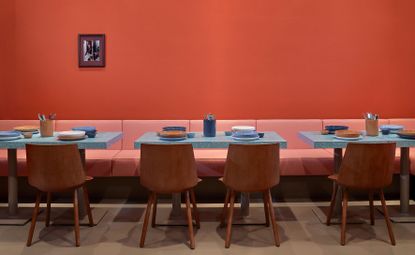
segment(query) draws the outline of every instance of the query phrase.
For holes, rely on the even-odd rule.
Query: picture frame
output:
[[[105,34],[78,34],[78,51],[79,67],[105,67],[106,52],[105,51]]]

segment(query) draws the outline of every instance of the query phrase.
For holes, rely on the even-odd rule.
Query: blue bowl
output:
[[[329,131],[329,134],[333,134],[336,132],[334,131],[342,130],[346,130],[350,127],[346,126],[340,125],[327,125],[326,127],[325,125],[325,130]]]
[[[165,131],[186,131],[186,127],[180,126],[165,126],[167,127],[163,127],[162,130]]]
[[[96,137],[96,133],[98,132],[94,131],[96,132],[88,132],[84,133],[89,137],[87,138],[95,138]]]
[[[232,135],[232,131],[224,131],[226,137],[227,136],[231,136]]]
[[[80,127],[76,127],[72,128],[72,130],[77,131],[93,132],[96,132],[96,127],[92,126],[78,126]]]
[[[391,131],[390,129],[381,129],[382,134],[385,135],[389,135]]]
[[[85,133],[88,137],[89,138],[95,138],[97,132],[96,127],[90,126],[82,126],[80,127],[76,127],[72,128],[72,130],[77,131],[85,131]]]
[[[192,132],[188,133],[187,133],[186,137],[187,135],[187,138],[194,138],[196,134]]]

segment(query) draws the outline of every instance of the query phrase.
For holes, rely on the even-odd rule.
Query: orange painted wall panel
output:
[[[1,112],[0,119],[20,119],[33,118],[37,112],[57,112],[60,119],[198,119],[208,112],[212,112],[222,119],[297,118],[360,118],[365,111],[378,112],[383,118],[398,117],[413,117],[415,105],[415,28],[415,0],[321,0],[317,1],[303,0],[263,0],[259,1],[227,0],[196,1],[192,0],[16,0],[16,72],[7,102],[14,111]],[[79,69],[77,61],[77,33],[105,33],[107,38],[107,66],[102,69]]]
[[[14,87],[14,53],[15,47],[14,43],[15,21],[15,4],[14,0],[0,0],[0,117],[8,110],[8,106],[6,101],[9,95],[9,88]]]

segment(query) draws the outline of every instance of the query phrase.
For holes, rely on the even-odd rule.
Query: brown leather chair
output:
[[[145,187],[150,190],[151,193],[149,197],[143,225],[140,243],[140,247],[144,247],[145,240],[149,218],[151,207],[153,207],[152,220],[152,227],[156,226],[157,194],[168,194],[185,192],[187,213],[188,229],[191,249],[195,249],[195,243],[193,231],[192,212],[191,213],[190,202],[193,206],[193,210],[197,227],[201,227],[193,189],[198,182],[196,166],[192,144],[141,144],[140,172],[140,183]]]
[[[327,218],[327,225],[330,225],[332,215],[338,188],[342,189],[343,198],[342,211],[341,245],[345,245],[345,237],[347,213],[347,205],[349,197],[348,190],[353,189],[367,190],[369,194],[370,215],[370,219],[372,226],[374,223],[374,217],[373,194],[379,192],[386,223],[392,245],[395,245],[395,240],[385,201],[383,189],[391,184],[392,180],[396,143],[373,144],[355,143],[351,143],[347,145],[346,151],[339,170],[338,174],[328,176],[332,180],[338,185],[333,185],[333,192],[329,212]]]
[[[227,229],[226,234],[225,247],[229,248],[230,244],[235,196],[236,192],[263,192],[265,217],[266,221],[266,226],[269,226],[269,217],[271,217],[275,243],[276,247],[280,245],[279,236],[272,201],[270,189],[278,184],[280,179],[279,170],[279,144],[259,144],[255,145],[241,144],[230,144],[227,156],[223,181],[227,188],[227,192],[222,215],[221,226],[224,226],[227,213]],[[228,211],[228,204],[231,205]]]
[[[85,204],[89,220],[90,226],[93,226],[93,222],[87,190],[84,184],[86,179],[84,168],[82,164],[78,148],[76,144],[60,145],[40,145],[26,144],[28,176],[29,184],[37,189],[36,198],[36,203],[33,212],[30,229],[27,242],[27,246],[31,246],[34,231],[39,210],[39,206],[42,192],[47,194],[46,227],[49,227],[50,215],[51,193],[72,190],[73,194],[74,220],[75,225],[74,229],[75,233],[76,246],[80,246],[79,227],[78,202],[77,189],[83,187]]]

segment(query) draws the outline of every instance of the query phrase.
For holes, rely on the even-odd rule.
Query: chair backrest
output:
[[[339,184],[348,187],[360,189],[378,189],[383,188],[391,184],[392,180],[394,159],[395,159],[395,154],[396,144],[394,143],[371,144],[363,143],[348,143],[345,154],[340,167],[338,179]]]
[[[197,175],[197,171],[192,144],[141,144],[140,172],[140,183],[145,187],[154,192],[161,193],[171,193],[180,192],[193,187],[197,184],[198,180]]]
[[[228,151],[223,182],[224,181],[225,185],[237,191],[246,192],[264,191],[278,184],[280,179],[279,168],[279,144],[230,144]]]
[[[50,192],[61,191],[82,185],[85,181],[85,174],[78,148],[76,144],[60,145],[41,145],[27,144],[26,147],[27,160],[28,176],[28,180],[30,185],[44,192]]]

